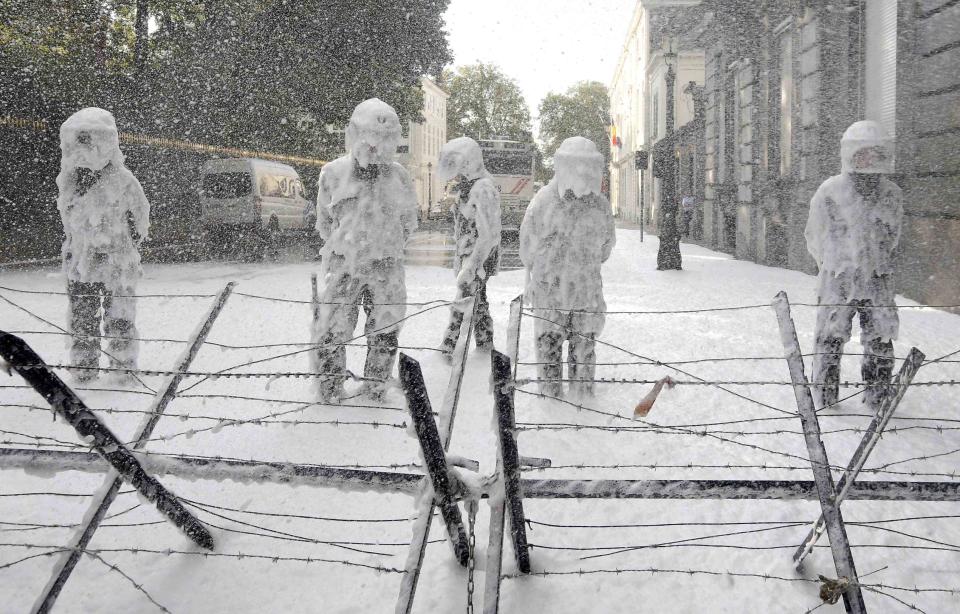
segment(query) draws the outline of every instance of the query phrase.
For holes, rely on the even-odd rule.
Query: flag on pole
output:
[[[612,146],[621,147],[623,142],[617,133],[617,129],[616,125],[611,123],[610,128],[610,137]]]

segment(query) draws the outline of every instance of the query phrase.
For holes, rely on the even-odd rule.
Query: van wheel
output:
[[[201,234],[199,251],[201,259],[208,260],[216,260],[224,258],[227,255],[230,243],[227,228],[220,226],[205,226]]]
[[[266,257],[274,261],[279,260],[280,238],[280,227],[278,218],[273,214],[268,222],[267,226],[263,229],[260,235],[262,246],[261,255],[261,259]]]
[[[239,229],[233,251],[237,259],[243,262],[255,262],[262,259],[264,245],[261,236],[261,229],[255,226],[246,226]]]

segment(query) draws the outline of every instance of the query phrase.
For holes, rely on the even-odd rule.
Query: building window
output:
[[[780,49],[779,65],[780,83],[779,110],[779,136],[780,176],[786,176],[790,174],[792,161],[793,125],[793,114],[795,90],[793,71],[793,41],[792,30],[789,30],[780,37],[779,45]]]
[[[659,119],[659,91],[653,89],[652,98],[651,125],[650,127],[651,139],[655,141],[658,137]]]
[[[879,123],[891,138],[895,138],[896,94],[897,28],[897,0],[874,0],[866,4],[865,79],[865,99],[864,112],[865,118]]]

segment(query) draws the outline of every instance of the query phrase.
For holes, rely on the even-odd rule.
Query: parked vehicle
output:
[[[486,169],[490,172],[501,196],[501,206],[502,232],[505,237],[514,237],[518,234],[520,225],[527,207],[534,196],[533,178],[535,174],[535,159],[533,147],[529,143],[500,139],[479,140]]]
[[[261,258],[266,248],[275,243],[281,233],[312,230],[309,218],[312,208],[304,193],[302,182],[296,170],[289,165],[265,160],[249,158],[208,160],[204,165],[201,175],[200,203],[201,219],[207,244],[216,251],[220,248],[227,253],[238,253],[253,259]]]

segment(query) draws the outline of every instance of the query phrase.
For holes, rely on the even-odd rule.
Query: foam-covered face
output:
[[[394,161],[400,141],[400,135],[399,131],[384,129],[356,127],[348,127],[348,135],[350,142],[350,151],[352,156],[361,168],[365,168],[371,165],[387,165]]]
[[[590,194],[600,194],[602,179],[603,163],[592,159],[586,159],[575,157],[571,157],[563,159],[559,158],[555,161],[556,178],[558,189],[561,195],[565,195],[569,190],[575,197],[580,198]]]
[[[473,180],[478,178],[483,174],[484,168],[481,149],[475,141],[468,137],[459,137],[448,142],[441,148],[437,171],[438,179],[445,182],[462,175],[466,180]]]
[[[61,143],[63,158],[71,166],[96,170],[100,170],[107,166],[118,154],[117,134],[106,130],[86,129],[81,129],[63,135]]]
[[[346,129],[346,147],[360,168],[366,168],[371,165],[389,165],[395,160],[396,152],[401,140],[401,127],[398,116],[393,108],[375,97],[360,103],[354,110]]]
[[[455,151],[449,152],[442,151],[438,162],[437,175],[438,179],[442,182],[447,182],[456,177],[462,174],[461,170],[463,167],[463,157],[460,153]]]

